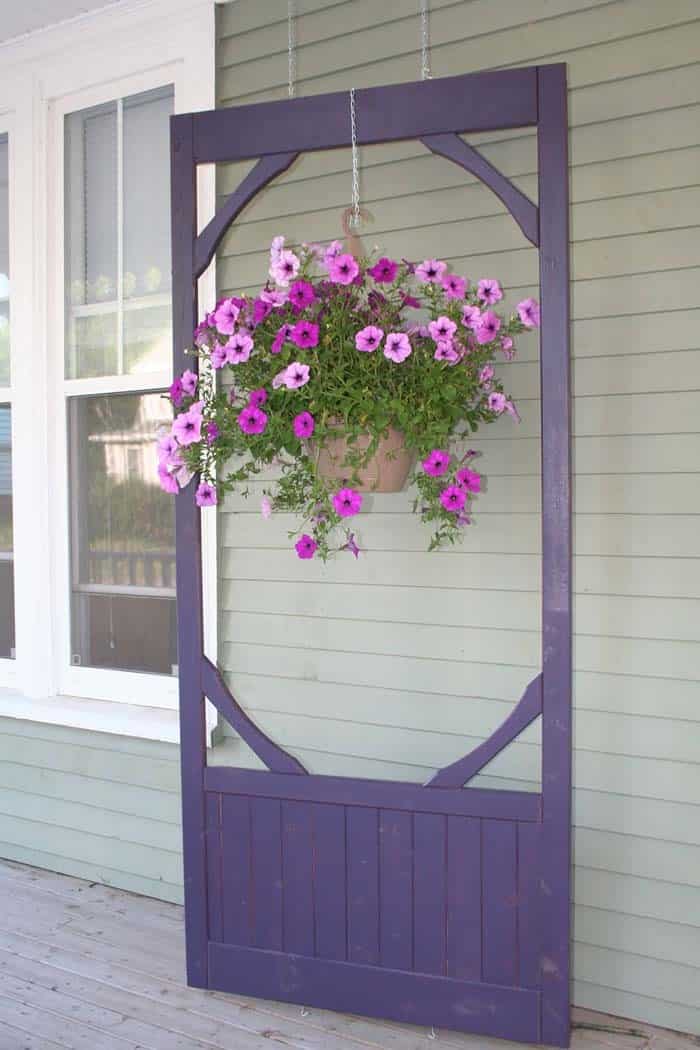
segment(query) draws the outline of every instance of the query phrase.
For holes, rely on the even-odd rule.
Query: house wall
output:
[[[431,0],[432,67],[435,76],[537,62],[566,61],[570,83],[575,471],[575,829],[574,1000],[577,1004],[700,1033],[700,911],[699,754],[700,582],[698,454],[700,215],[700,11],[695,0],[505,0]],[[505,370],[524,419],[519,427],[506,421],[475,439],[489,484],[461,550],[428,555],[406,496],[375,496],[356,529],[365,552],[356,564],[349,554],[326,567],[296,561],[287,534],[291,520],[262,522],[256,500],[229,500],[220,515],[221,569],[220,657],[236,693],[265,729],[316,771],[418,780],[478,742],[503,718],[539,665],[539,437],[536,339],[521,339],[519,361]],[[409,143],[361,150],[363,202],[375,216],[365,240],[392,255],[439,255],[472,277],[499,276],[510,289],[510,303],[537,291],[536,255],[490,193],[447,162]],[[299,95],[415,79],[419,75],[419,24],[414,0],[389,3],[306,0],[297,6]],[[220,292],[250,288],[265,278],[265,248],[276,232],[295,240],[330,239],[340,233],[340,213],[351,195],[348,151],[303,157],[243,214],[218,258]],[[287,72],[286,3],[239,0],[219,9],[218,103],[228,105],[285,97]],[[531,196],[536,193],[535,136],[520,131],[473,137],[485,154]],[[540,755],[536,731],[532,729],[484,774],[484,784],[536,788]],[[214,760],[254,761],[231,735]],[[221,170],[219,192],[231,191],[250,164]]]

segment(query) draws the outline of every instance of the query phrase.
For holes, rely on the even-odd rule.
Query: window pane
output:
[[[176,666],[174,515],[173,499],[161,491],[157,481],[155,439],[158,428],[171,422],[168,402],[159,394],[119,394],[106,396],[69,399],[69,415],[71,464],[72,604],[72,659],[75,664],[168,674],[173,674]]]
[[[68,115],[65,126],[65,170],[66,376],[74,378],[153,372],[168,367],[170,359],[170,211],[169,186],[169,117],[173,109],[173,89],[167,87]]]
[[[15,656],[13,557],[11,471],[12,466],[11,451],[11,414],[9,406],[0,404],[0,658],[10,658]]]
[[[9,213],[8,190],[9,173],[8,162],[8,142],[7,135],[0,135],[0,387],[9,385],[10,379],[9,316]]]

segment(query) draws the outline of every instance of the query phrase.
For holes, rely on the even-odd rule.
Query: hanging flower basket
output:
[[[171,429],[158,438],[159,479],[166,491],[177,493],[197,471],[202,476],[195,495],[199,506],[213,505],[226,493],[239,489],[248,494],[251,480],[271,466],[280,472],[277,481],[263,490],[261,508],[264,518],[277,511],[297,515],[300,528],[290,533],[299,558],[323,557],[343,549],[357,556],[361,548],[346,524],[362,510],[364,493],[400,492],[411,475],[416,491],[413,508],[433,531],[429,550],[457,541],[470,521],[471,502],[481,490],[481,475],[473,469],[474,451],[455,452],[480,425],[496,422],[504,413],[519,418],[496,373],[497,359],[514,357],[514,336],[540,324],[537,301],[525,298],[508,319],[493,309],[504,297],[499,281],[483,278],[473,287],[465,278],[448,273],[446,263],[431,258],[417,265],[404,260],[355,258],[337,241],[328,246],[303,245],[294,252],[277,236],[271,246],[269,280],[257,295],[224,298],[195,330],[193,352],[201,359],[199,376],[189,369],[174,381],[169,394],[176,413]]]

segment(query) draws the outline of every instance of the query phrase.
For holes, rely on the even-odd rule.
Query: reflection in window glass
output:
[[[8,187],[9,179],[8,156],[8,135],[0,135],[0,387],[8,386],[10,381],[9,311],[10,282],[9,277],[9,210]]]
[[[169,117],[173,109],[173,88],[161,88],[67,115],[65,125],[65,262],[66,286],[66,377],[73,378],[148,373],[167,368],[170,360],[170,209],[169,186]]]
[[[69,399],[69,418],[71,459],[72,635],[72,660],[74,664],[168,674],[176,673],[174,511],[172,498],[162,492],[157,482],[155,440],[158,428],[170,424],[169,403],[158,393],[140,395],[125,394]]]
[[[13,546],[12,524],[11,449],[11,413],[9,405],[0,405],[0,658],[13,658],[15,654],[14,619]]]

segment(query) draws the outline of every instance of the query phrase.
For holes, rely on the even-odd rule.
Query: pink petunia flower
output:
[[[481,321],[482,314],[479,307],[470,305],[464,305],[462,312],[462,322],[464,326],[474,331],[477,329]]]
[[[363,499],[362,494],[353,489],[345,488],[340,490],[333,495],[333,503],[336,513],[341,517],[347,517],[355,515],[361,510]]]
[[[329,267],[329,277],[331,282],[345,285],[349,285],[359,275],[359,266],[354,256],[348,253],[344,253],[333,257],[330,262]]]
[[[317,347],[319,339],[319,325],[308,321],[299,321],[292,329],[290,335],[291,340],[299,347],[305,349]]]
[[[508,399],[505,404],[505,411],[509,414],[514,418],[517,423],[521,422],[521,418],[517,409],[517,408],[513,402]]]
[[[262,302],[268,303],[273,307],[279,307],[284,305],[289,299],[289,292],[284,289],[275,289],[271,290],[266,288],[261,290],[259,298]]]
[[[457,327],[454,321],[445,316],[440,316],[435,320],[430,322],[428,326],[428,330],[431,337],[435,342],[450,340],[455,333]]]
[[[492,392],[488,397],[487,401],[488,409],[496,413],[500,414],[506,409],[506,396],[499,392]]]
[[[299,310],[303,310],[314,302],[316,297],[313,287],[308,281],[296,281],[291,287],[289,291],[289,302]]]
[[[173,456],[177,454],[178,444],[172,433],[167,432],[162,434],[158,437],[157,444],[157,453],[159,462],[167,462]]]
[[[254,407],[258,408],[267,401],[267,391],[263,388],[258,388],[250,393],[248,403]]]
[[[230,298],[222,301],[218,304],[213,317],[215,326],[220,333],[229,335],[233,333],[235,325],[240,313],[239,306]]]
[[[457,471],[455,476],[457,483],[469,492],[478,493],[481,491],[481,475],[465,467]]]
[[[479,372],[479,380],[480,384],[484,385],[490,382],[493,378],[495,373],[492,365],[486,363]]]
[[[315,421],[313,416],[308,411],[304,411],[296,416],[293,421],[293,430],[295,435],[301,439],[310,437],[313,433],[315,428]]]
[[[468,281],[460,276],[449,274],[442,279],[441,285],[447,299],[460,300],[464,298],[468,285]]]
[[[283,324],[278,330],[271,345],[270,350],[271,354],[277,354],[281,352],[284,344],[291,335],[293,328],[293,326],[289,324]]]
[[[408,336],[404,333],[389,333],[386,337],[384,349],[384,356],[395,363],[401,363],[411,354],[412,350]]]
[[[483,314],[479,325],[476,331],[476,339],[479,344],[486,344],[492,342],[495,338],[501,326],[501,322],[497,315],[490,311]]]
[[[459,513],[464,508],[466,501],[466,493],[463,488],[457,485],[449,485],[441,493],[439,498],[442,505],[445,509],[453,513]]]
[[[379,347],[382,341],[384,334],[383,330],[377,326],[368,325],[355,335],[355,344],[358,351],[365,352],[373,352]]]
[[[185,395],[192,397],[194,396],[197,388],[198,378],[196,374],[189,370],[185,370],[182,374],[181,379],[182,388]]]
[[[446,263],[433,259],[426,259],[416,267],[415,273],[418,280],[424,283],[440,283],[445,275],[447,268]]]
[[[297,389],[308,383],[310,376],[310,366],[299,362],[292,362],[284,371],[283,384],[289,389]]]
[[[277,261],[284,247],[286,239],[284,235],[277,235],[272,239],[270,250],[270,257],[271,263]]]
[[[296,277],[300,267],[300,260],[291,250],[283,249],[271,264],[269,270],[270,275],[280,287],[286,288]]]
[[[533,298],[528,298],[518,303],[517,308],[518,314],[522,323],[528,328],[538,327],[540,323],[540,310],[538,302]]]
[[[395,280],[398,269],[398,264],[394,261],[385,257],[381,257],[374,266],[368,269],[368,274],[373,278],[376,283],[391,283]]]
[[[162,490],[169,494],[177,494],[178,490],[178,484],[176,479],[164,463],[159,463],[157,472],[160,486]]]
[[[285,385],[285,380],[287,368],[284,368],[274,376],[271,384],[274,391]]]
[[[295,544],[295,549],[299,558],[304,560],[313,558],[318,546],[315,540],[309,534],[303,534]]]
[[[240,428],[245,434],[249,435],[262,434],[266,428],[268,420],[267,414],[261,409],[251,405],[247,405],[241,412],[238,417],[238,424]]]
[[[168,392],[170,400],[175,407],[180,407],[184,396],[184,392],[182,382],[180,378],[176,378],[170,386]]]
[[[177,440],[180,446],[184,447],[194,443],[200,441],[201,437],[202,417],[200,412],[191,408],[188,412],[180,414],[173,422],[173,433]]]
[[[239,332],[231,336],[225,347],[226,353],[226,359],[228,363],[233,364],[246,363],[249,359],[254,345],[251,337],[247,333]]]
[[[493,305],[503,298],[503,293],[500,285],[498,281],[494,279],[483,279],[478,282],[478,290],[477,292],[478,298],[488,305]]]
[[[440,449],[433,449],[427,458],[422,461],[422,467],[425,473],[433,477],[437,477],[441,476],[448,470],[450,462],[450,456],[448,452]]]
[[[451,340],[438,340],[434,354],[434,359],[438,361],[445,361],[452,364],[457,363],[460,359],[460,355],[453,345]]]
[[[263,519],[267,520],[271,517],[272,513],[272,506],[270,498],[266,495],[261,498],[260,508]]]
[[[326,269],[329,269],[333,260],[343,253],[344,248],[343,243],[339,240],[333,240],[325,250],[323,257],[323,263]]]
[[[515,353],[514,348],[514,343],[512,338],[508,336],[501,337],[500,347],[506,359],[511,360],[513,359]]]
[[[201,482],[196,490],[195,501],[198,506],[203,507],[216,505],[217,501],[217,495],[215,487],[207,482]]]

